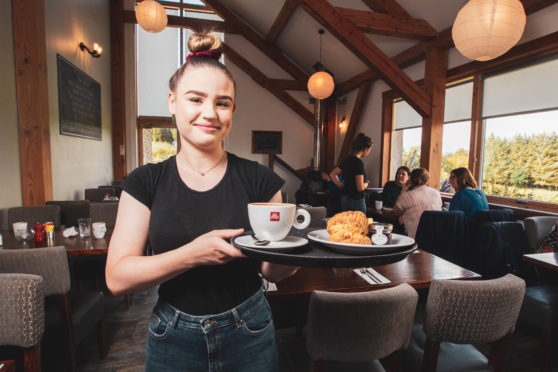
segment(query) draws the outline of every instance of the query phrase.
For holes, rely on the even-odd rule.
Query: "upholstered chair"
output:
[[[74,226],[78,227],[77,219],[91,216],[90,215],[90,202],[87,200],[69,200],[67,201],[47,201],[45,205],[56,205],[60,206],[61,210],[61,224],[67,227]]]
[[[103,200],[107,194],[110,196],[117,196],[114,194],[116,194],[115,190],[111,188],[95,188],[91,188],[89,189],[85,189],[84,193],[85,195],[85,200],[90,200],[88,201],[94,202],[103,201]]]
[[[411,342],[405,353],[404,371],[421,371],[502,371],[508,338],[515,328],[525,291],[525,282],[519,277],[509,274],[498,279],[479,281],[433,280],[429,292],[426,305],[426,317],[423,325],[417,324],[414,328]],[[491,343],[491,351],[489,360],[471,344],[475,343]]]
[[[92,202],[90,206],[90,215],[92,222],[105,222],[107,227],[114,227],[115,225],[118,208],[118,202]]]
[[[41,341],[44,331],[44,301],[43,278],[37,275],[21,274],[0,274],[0,349],[6,346],[23,348],[23,371],[28,372],[41,371]]]
[[[390,356],[389,360],[391,369],[397,369],[401,361],[402,351],[409,342],[418,296],[417,292],[407,284],[402,284],[396,287],[368,292],[346,293],[316,291],[312,292],[308,311],[307,350],[312,360],[311,368],[316,371],[321,370],[350,370],[357,367],[346,363],[365,364],[366,370],[383,371],[384,369],[378,359]]]
[[[104,315],[103,294],[96,292],[88,292],[70,293],[70,274],[65,246],[52,247],[32,249],[0,250],[0,273],[23,273],[37,275],[43,278],[44,282],[45,308],[46,325],[47,329],[45,336],[63,333],[67,347],[71,370],[76,372],[76,356],[75,351],[76,347],[88,334],[93,328],[97,327],[99,354],[100,358],[105,358],[104,331],[103,313]]]
[[[14,207],[8,209],[8,221],[10,231],[14,222],[27,222],[29,228],[32,228],[35,223],[53,222],[55,228],[60,227],[60,207],[56,205],[46,205],[44,206],[34,206]]]

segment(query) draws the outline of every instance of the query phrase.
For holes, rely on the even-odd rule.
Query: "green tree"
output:
[[[152,141],[155,142],[163,142],[172,143],[175,138],[176,138],[176,134],[174,134],[175,130],[171,130],[170,128],[153,128],[152,131]]]
[[[420,147],[418,146],[413,146],[407,151],[402,153],[402,165],[404,165],[410,168],[411,170],[419,167],[420,165]]]

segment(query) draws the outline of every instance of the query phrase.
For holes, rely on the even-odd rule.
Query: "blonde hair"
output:
[[[197,33],[194,33],[190,36],[187,45],[191,53],[188,56],[185,63],[173,74],[169,80],[169,89],[174,93],[181,77],[188,68],[201,67],[210,67],[222,72],[231,80],[236,92],[236,84],[232,75],[225,65],[224,65],[219,61],[221,41],[219,37],[215,33],[207,32],[201,32]]]

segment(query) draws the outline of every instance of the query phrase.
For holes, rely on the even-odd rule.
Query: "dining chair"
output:
[[[70,292],[70,274],[66,249],[62,246],[31,249],[0,250],[0,273],[23,273],[42,276],[44,283],[46,330],[44,346],[53,347],[58,344],[58,336],[62,335],[63,341],[67,347],[71,371],[75,372],[77,367],[76,360],[76,347],[88,334],[96,326],[97,334],[99,357],[105,359],[104,329],[103,314],[104,316],[103,293],[82,291],[78,293]]]
[[[60,206],[60,215],[61,221],[60,223],[66,227],[74,226],[78,227],[77,219],[91,216],[90,215],[90,202],[87,200],[68,200],[62,201],[56,200],[54,201],[47,201],[45,205],[56,205]]]
[[[23,372],[41,372],[41,341],[44,331],[45,324],[44,319],[44,287],[43,278],[37,275],[21,274],[0,274],[0,349],[16,347],[23,350],[23,357],[21,362],[16,356],[12,357],[19,365],[23,365]]]
[[[460,266],[466,266],[470,255],[468,237],[468,228],[464,211],[424,211],[420,218],[416,233],[415,240],[419,249],[426,251]]]
[[[98,202],[103,201],[103,200],[107,194],[110,196],[115,196],[115,192],[114,189],[87,188],[89,189],[85,189],[85,200],[89,200],[91,202]]]
[[[515,275],[509,274],[501,278],[481,281],[433,280],[427,297],[425,323],[415,325],[410,345],[405,352],[404,371],[502,371],[509,336],[514,330],[525,291],[525,282]],[[476,343],[491,343],[490,355],[488,359],[472,345]]]
[[[90,206],[90,215],[92,222],[105,222],[107,227],[114,227],[115,225],[119,202],[92,202]]]
[[[8,209],[8,221],[10,231],[14,222],[27,222],[29,229],[36,223],[53,222],[55,228],[60,228],[60,207],[56,205],[45,205],[43,206],[33,206],[13,207]]]
[[[114,192],[114,196],[120,198],[122,190],[119,185],[102,185],[97,187],[100,189],[112,189]]]
[[[406,283],[391,288],[365,292],[348,293],[313,291],[310,298],[306,342],[308,354],[311,358],[311,371],[326,370],[350,370],[347,363],[366,364],[366,368],[380,371],[384,370],[378,359],[390,356],[388,370],[397,370],[401,362],[402,351],[409,342],[418,296],[417,292]]]

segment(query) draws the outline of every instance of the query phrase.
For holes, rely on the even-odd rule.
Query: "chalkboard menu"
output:
[[[273,154],[282,154],[282,131],[252,131],[252,153]]]
[[[57,55],[60,128],[60,134],[76,136],[100,140],[102,139],[101,116],[101,85],[93,79],[67,60],[61,56]]]

